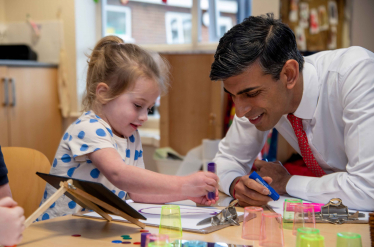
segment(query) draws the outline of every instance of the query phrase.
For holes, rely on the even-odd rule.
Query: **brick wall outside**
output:
[[[166,12],[191,13],[191,9],[179,7],[175,7],[166,5],[161,5],[129,1],[125,6],[131,8],[132,28],[132,32],[131,36],[135,39],[135,43],[140,44],[167,44],[166,33],[166,26],[165,22],[166,18]],[[202,25],[202,42],[204,43],[209,42],[209,34],[208,27]],[[233,24],[236,25],[236,18],[235,14],[222,14],[222,16],[230,16],[233,20]],[[118,0],[109,0],[107,4],[114,5],[120,5]]]

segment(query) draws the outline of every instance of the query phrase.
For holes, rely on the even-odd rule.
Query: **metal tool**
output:
[[[197,223],[197,226],[208,224],[210,223],[212,226],[221,225],[225,225],[227,224],[239,226],[237,212],[235,208],[235,206],[238,202],[238,200],[234,200],[229,204],[230,205],[221,211],[221,212],[214,216],[204,219]]]
[[[362,213],[359,213],[359,210],[354,213],[349,213],[348,208],[348,207],[343,204],[341,199],[339,198],[332,198],[328,203],[321,207],[321,211],[318,213],[316,213],[316,219],[318,219],[334,224],[342,224],[348,221],[359,220],[357,219],[362,218],[366,216]]]

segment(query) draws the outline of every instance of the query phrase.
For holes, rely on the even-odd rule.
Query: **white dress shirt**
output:
[[[294,115],[303,119],[303,126],[308,138],[309,145],[317,162],[327,174],[321,178],[301,176],[292,176],[287,185],[286,190],[289,195],[319,203],[326,203],[332,198],[341,198],[346,206],[353,209],[374,211],[374,65],[374,53],[358,46],[332,51],[325,51],[306,57],[302,74],[304,83],[302,100]],[[228,194],[230,185],[235,178],[249,173],[255,159],[265,143],[268,131],[263,132],[258,130],[245,118],[240,118],[236,116],[226,136],[221,142],[215,160],[217,167],[217,173],[220,179],[220,190]],[[283,115],[275,127],[279,132],[297,152],[301,154],[294,131],[286,115]]]

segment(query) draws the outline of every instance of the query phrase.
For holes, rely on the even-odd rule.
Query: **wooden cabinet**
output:
[[[170,74],[171,82],[171,87],[167,95],[161,97],[160,112],[160,146],[164,147],[168,146],[172,148],[182,155],[186,155],[188,151],[197,146],[202,144],[202,140],[209,137],[209,132],[213,132],[216,139],[221,139],[223,134],[224,102],[222,82],[212,82],[209,77],[211,65],[214,60],[213,54],[164,54],[163,57],[169,61],[171,69]],[[215,124],[212,130],[209,127],[209,116],[213,113],[216,117]]]
[[[57,68],[33,67],[16,67],[4,66],[0,68],[0,77],[1,81],[0,94],[1,105],[0,108],[0,146],[12,146],[32,148],[38,150],[47,156],[50,161],[54,158],[62,133],[62,119],[58,105],[57,78]]]

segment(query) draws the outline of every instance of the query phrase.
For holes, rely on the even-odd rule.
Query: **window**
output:
[[[120,6],[106,5],[103,14],[103,30],[104,36],[110,35],[114,35],[118,36],[127,42],[136,42],[132,37],[131,9],[124,6]]]
[[[122,37],[128,42],[133,42],[146,48],[161,52],[166,51],[215,50],[219,39],[226,32],[237,23],[237,17],[239,9],[238,4],[239,2],[241,7],[245,3],[251,4],[251,0],[169,0],[165,3],[161,0],[131,0],[127,1],[109,0],[101,0],[103,35],[113,34]]]
[[[166,12],[165,18],[166,30],[167,43],[170,44],[176,44],[191,43],[191,26],[192,28],[191,19],[192,18],[191,14],[182,13],[174,12]]]

